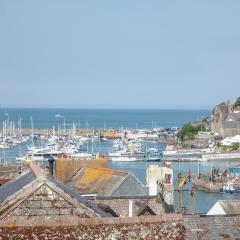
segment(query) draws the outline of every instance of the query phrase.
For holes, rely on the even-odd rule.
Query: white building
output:
[[[240,143],[240,135],[237,135],[233,137],[228,137],[224,138],[221,142],[222,145],[226,146],[230,146],[234,143]]]
[[[166,164],[162,167],[158,165],[149,165],[146,171],[146,178],[147,186],[149,190],[149,195],[152,196],[156,196],[159,192],[163,194],[164,196],[165,201],[167,204],[172,205],[173,203],[173,171],[171,168],[171,163],[164,163]]]

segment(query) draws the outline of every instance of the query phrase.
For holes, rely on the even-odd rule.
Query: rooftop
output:
[[[54,192],[63,199],[70,202],[77,207],[81,205],[88,209],[92,212],[96,213],[96,215],[104,217],[107,216],[103,211],[98,208],[92,203],[72,190],[71,188],[65,185],[51,177],[45,174],[45,173],[39,166],[35,164],[31,164],[30,168],[27,172],[22,174],[15,179],[0,187],[0,210],[1,214],[13,207],[17,204],[18,205],[25,200],[34,193],[38,191],[44,186]],[[48,190],[47,194],[50,192]]]
[[[218,200],[217,203],[220,204],[220,205],[224,211],[226,215],[231,215],[240,214],[240,200]]]
[[[66,183],[82,194],[96,193],[100,196],[106,196],[119,195],[123,196],[134,195],[140,196],[138,195],[148,195],[146,187],[133,175],[127,172],[108,168],[92,167],[87,166],[80,169],[73,178]]]

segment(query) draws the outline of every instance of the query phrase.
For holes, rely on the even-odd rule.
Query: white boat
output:
[[[70,157],[73,158],[94,158],[95,156],[93,154],[89,153],[73,153],[75,154],[71,154]]]
[[[24,155],[26,156],[22,156],[16,157],[17,162],[18,161],[28,162],[35,161],[48,161],[48,159],[43,157],[44,156],[34,156]]]
[[[10,147],[6,144],[0,144],[0,149],[8,149]]]
[[[147,161],[160,161],[161,159],[161,154],[158,149],[154,147],[155,148],[149,148],[147,151]]]
[[[118,157],[112,157],[111,160],[115,162],[132,162],[141,161],[141,159],[136,158],[138,157],[128,156],[122,156]]]
[[[224,193],[240,193],[240,189],[235,189],[234,185],[235,184],[231,182],[227,182],[223,187],[219,189],[219,192]]]
[[[113,153],[109,153],[108,156],[109,157],[118,157],[122,156],[121,152],[111,152]]]

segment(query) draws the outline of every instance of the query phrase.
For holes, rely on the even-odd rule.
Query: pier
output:
[[[224,182],[214,182],[209,180],[209,175],[204,174],[206,175],[201,174],[201,178],[200,179],[197,175],[193,175],[192,178],[192,186],[194,190],[200,191],[204,191],[212,193],[217,193],[222,186],[223,188]]]

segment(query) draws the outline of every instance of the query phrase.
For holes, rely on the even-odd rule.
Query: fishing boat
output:
[[[162,155],[156,147],[152,147],[154,148],[149,148],[147,151],[147,159],[145,160],[153,162],[154,161],[160,161],[162,156]]]
[[[219,189],[219,192],[224,193],[240,193],[240,176],[236,176],[235,178],[230,180],[225,183],[223,187]]]
[[[240,189],[237,189],[235,188],[233,183],[226,183],[223,187],[219,189],[219,192],[224,193],[232,193],[230,194],[236,193],[240,193]]]

